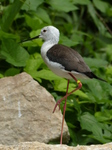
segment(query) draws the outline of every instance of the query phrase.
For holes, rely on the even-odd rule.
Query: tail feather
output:
[[[87,75],[89,78],[95,78],[104,82],[108,82],[105,80],[100,78],[93,73],[91,72],[87,72],[83,74]]]

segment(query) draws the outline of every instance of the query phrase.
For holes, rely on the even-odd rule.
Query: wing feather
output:
[[[55,45],[48,50],[47,55],[47,56],[49,59],[51,61],[59,63],[63,66],[64,66],[65,70],[70,71],[76,71],[80,73],[91,72],[90,68],[87,66],[82,57],[79,53],[71,48],[68,47],[63,45],[57,44]]]

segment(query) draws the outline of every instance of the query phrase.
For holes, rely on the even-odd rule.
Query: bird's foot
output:
[[[60,106],[62,99],[60,99],[60,101],[59,99],[55,105],[54,109],[53,110],[53,114],[55,111],[57,106],[59,106],[59,110],[60,110]]]

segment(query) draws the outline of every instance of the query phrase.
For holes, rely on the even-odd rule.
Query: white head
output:
[[[56,44],[58,43],[59,39],[59,35],[60,35],[59,31],[56,27],[52,26],[48,26],[44,27],[41,31],[40,36],[39,34],[39,38],[41,38],[45,41],[50,41]]]

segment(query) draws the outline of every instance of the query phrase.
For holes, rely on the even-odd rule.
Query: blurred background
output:
[[[74,49],[78,51],[83,57],[85,61],[96,75],[106,80],[107,83],[93,79],[91,80],[81,80],[83,85],[82,89],[69,96],[67,102],[67,106],[65,119],[67,123],[69,130],[70,136],[70,140],[68,144],[74,146],[78,144],[83,145],[97,144],[111,142],[112,140],[112,71],[112,0],[0,0],[0,78],[8,76],[12,76],[20,73],[25,71],[29,74],[52,94],[56,100],[56,101],[65,95],[66,88],[67,84],[67,80],[59,77],[53,74],[47,67],[44,63],[41,57],[40,53],[40,49],[43,42],[41,39],[20,43],[19,42],[32,37],[37,36],[40,32],[41,28],[48,25],[52,25],[56,27],[60,30],[60,39],[59,43],[65,45]],[[72,80],[70,82],[69,92],[73,89],[78,85]],[[63,107],[64,102],[61,103],[61,110]]]

